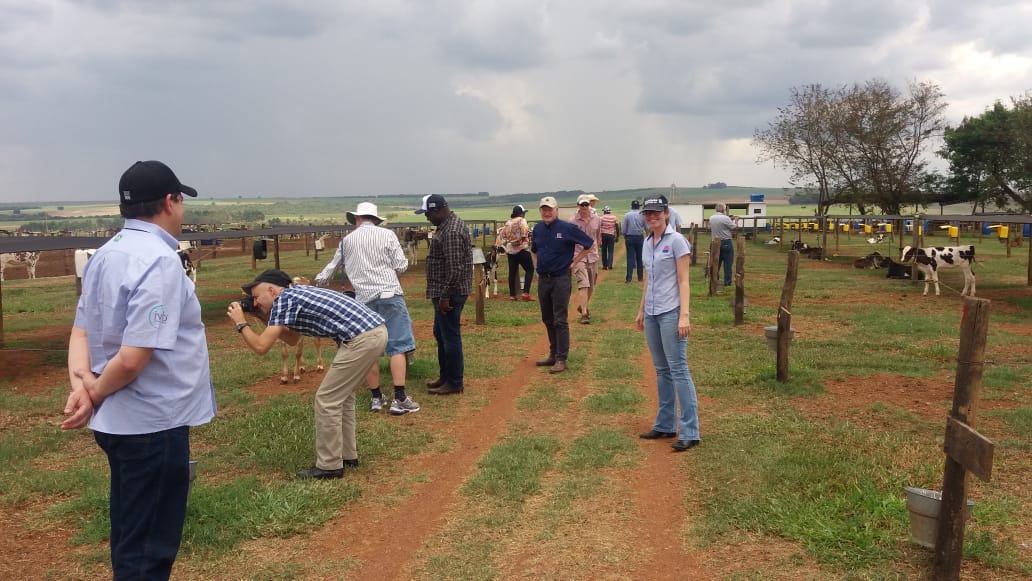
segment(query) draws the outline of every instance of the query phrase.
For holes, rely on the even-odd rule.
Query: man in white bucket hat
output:
[[[339,268],[352,283],[356,298],[385,319],[388,335],[386,349],[393,385],[393,400],[389,408],[392,415],[401,415],[419,411],[420,406],[405,393],[407,366],[407,354],[415,350],[411,318],[407,309],[398,275],[406,271],[408,262],[397,236],[393,231],[379,226],[384,221],[374,203],[360,202],[354,212],[348,211],[346,216],[349,223],[356,225],[356,229],[342,239],[333,258],[315,278],[316,285],[325,284]],[[386,397],[379,386],[379,365],[373,365],[368,374],[367,380],[371,395],[370,411],[379,412],[386,403]]]

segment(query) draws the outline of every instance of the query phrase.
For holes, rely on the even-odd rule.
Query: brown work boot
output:
[[[535,365],[538,366],[544,367],[547,366],[552,366],[557,362],[553,356],[549,356],[549,357],[535,361]]]
[[[565,360],[556,360],[553,366],[549,369],[549,373],[554,373],[552,374],[559,373],[565,371],[567,366]]]

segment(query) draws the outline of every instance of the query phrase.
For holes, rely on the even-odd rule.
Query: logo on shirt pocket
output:
[[[148,323],[155,329],[167,323],[168,315],[162,303],[151,308],[148,313]]]

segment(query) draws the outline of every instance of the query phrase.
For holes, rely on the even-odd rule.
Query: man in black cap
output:
[[[464,389],[464,357],[461,333],[461,313],[468,296],[472,291],[472,255],[470,235],[465,223],[451,211],[444,197],[437,194],[424,196],[421,207],[414,213],[423,214],[436,228],[426,259],[427,285],[427,296],[432,302],[434,309],[434,320],[433,333],[438,345],[439,378],[428,382],[428,393],[439,395],[461,393]]]
[[[356,438],[355,393],[364,383],[368,371],[384,351],[387,341],[387,333],[383,317],[356,300],[334,290],[304,285],[293,286],[291,277],[281,270],[269,269],[241,288],[251,298],[253,312],[268,324],[260,334],[250,329],[241,302],[232,302],[226,310],[249,349],[261,355],[267,353],[279,339],[290,345],[296,345],[300,335],[330,338],[337,342],[338,349],[315,395],[315,437],[316,459],[314,466],[296,473],[299,479],[321,479],[342,478],[345,467],[358,467]]]
[[[177,252],[183,217],[183,195],[196,197],[196,189],[183,185],[168,166],[158,161],[139,161],[123,173],[118,188],[121,215],[126,219],[123,229],[97,251],[85,265],[82,288],[69,341],[68,364],[71,389],[64,411],[68,417],[62,424],[62,429],[78,429],[88,424],[110,465],[110,549],[114,579],[168,579],[179,548],[185,519],[189,479],[189,428],[210,422],[216,411],[210,372],[206,336],[194,283],[186,276]]]
[[[636,270],[638,283],[643,280],[643,267],[642,256],[644,241],[645,221],[641,214],[639,201],[636,199],[631,202],[631,211],[624,215],[622,223],[622,230],[625,242],[627,265],[625,283],[630,283],[632,279],[632,272]]]

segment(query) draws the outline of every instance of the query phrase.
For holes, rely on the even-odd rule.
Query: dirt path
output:
[[[506,430],[506,426],[516,410],[516,402],[526,386],[526,377],[537,372],[534,359],[538,353],[548,353],[547,337],[542,333],[526,357],[502,380],[467,381],[467,391],[486,390],[490,392],[490,402],[477,411],[467,409],[462,421],[453,425],[448,435],[457,445],[445,454],[428,453],[406,461],[405,474],[427,474],[426,481],[413,485],[412,493],[396,504],[385,506],[379,503],[363,501],[359,506],[324,527],[311,537],[308,552],[312,558],[343,552],[356,561],[353,578],[370,580],[397,579],[409,563],[399,558],[383,559],[383,554],[398,553],[397,547],[418,548],[431,535],[443,527],[447,516],[460,501],[456,492],[473,471],[475,464]],[[437,405],[461,404],[461,396],[428,396]],[[378,489],[392,486],[388,481],[370,487]]]
[[[443,454],[428,452],[405,462],[404,470],[381,481],[370,480],[362,483],[366,490],[388,490],[406,476],[421,475],[420,482],[410,485],[409,495],[388,506],[367,496],[307,539],[299,558],[307,561],[332,555],[335,560],[347,560],[351,565],[347,572],[348,578],[376,580],[412,578],[419,565],[417,550],[446,529],[450,516],[462,512],[459,488],[475,471],[477,461],[506,434],[517,413],[517,402],[532,379],[543,375],[533,360],[549,352],[545,328],[538,326],[535,342],[504,379],[468,381],[467,392],[487,393],[488,403],[479,409],[464,408],[462,421],[443,426],[426,426],[434,430],[443,429],[455,446]],[[683,465],[688,455],[673,454],[666,442],[640,442],[645,455],[642,464],[627,472],[632,480],[620,484],[632,490],[633,519],[620,535],[628,543],[637,544],[643,557],[628,578],[679,579],[699,576],[698,559],[685,551],[681,533],[687,518],[683,500],[686,487]],[[646,351],[640,358],[641,375],[635,385],[648,397],[648,415],[636,419],[626,428],[635,433],[649,427],[657,404],[651,360]],[[586,367],[575,376],[569,373],[549,379],[578,399],[592,370]],[[573,325],[574,348],[592,350],[589,334],[600,329]],[[515,558],[528,564],[526,568],[508,563],[502,566],[516,572],[534,568],[528,563],[538,561],[537,548],[530,547]],[[561,423],[578,426],[583,410],[575,404],[563,416]],[[462,397],[442,398],[426,397],[433,403],[445,401],[462,405]],[[599,284],[614,284],[605,280],[613,273],[603,272]],[[593,361],[602,354],[590,353],[586,360]],[[615,311],[606,318],[615,322]]]

